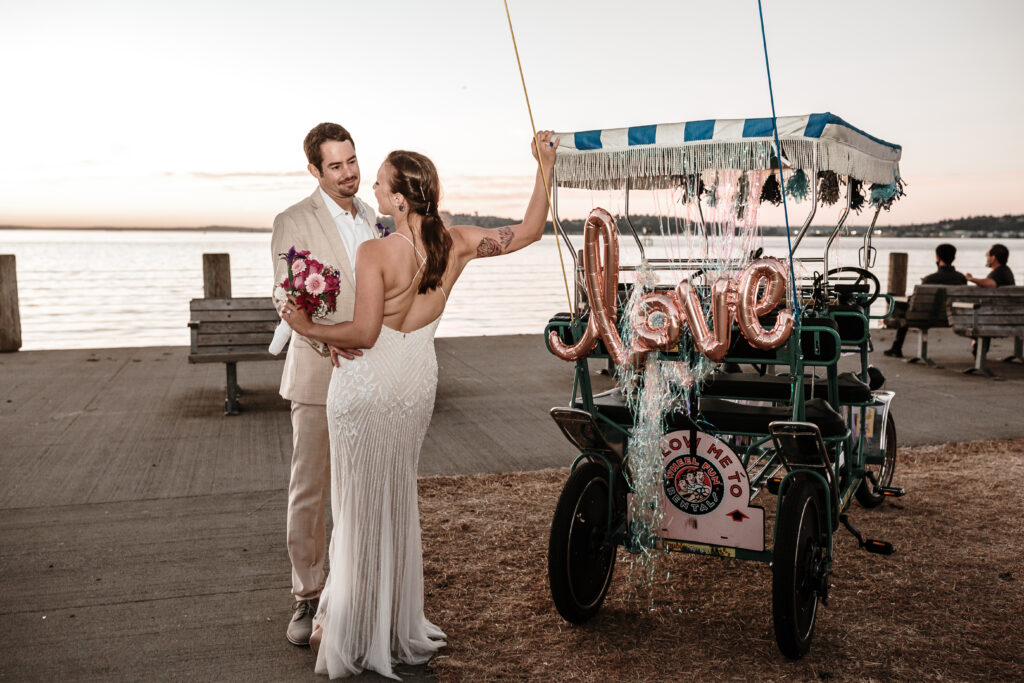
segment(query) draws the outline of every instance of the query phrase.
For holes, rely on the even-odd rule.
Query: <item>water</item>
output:
[[[269,296],[273,285],[269,233],[227,233],[192,231],[151,232],[0,230],[0,253],[16,255],[23,343],[23,349],[95,348],[189,344],[189,299],[202,297],[202,253],[230,253],[233,296]],[[539,333],[553,313],[569,310],[554,238],[546,237],[539,243],[509,256],[473,261],[455,286],[437,335],[456,336]],[[886,286],[889,252],[902,251],[909,253],[908,288],[934,269],[934,245],[945,240],[958,247],[957,268],[978,276],[987,274],[983,256],[992,242],[1003,242],[1011,252],[1010,267],[1024,250],[1024,239],[968,239],[876,238],[874,244],[878,250],[875,272]],[[856,265],[861,238],[842,237],[830,265]],[[688,245],[674,238],[654,238],[647,256],[678,255]],[[806,238],[797,255],[822,255],[825,238]],[[636,264],[639,254],[631,238],[622,237],[622,264]],[[785,256],[785,238],[765,238],[766,254]],[[577,248],[582,247],[581,237],[573,237]],[[820,263],[806,266],[820,269]],[[568,265],[572,262],[563,248]]]

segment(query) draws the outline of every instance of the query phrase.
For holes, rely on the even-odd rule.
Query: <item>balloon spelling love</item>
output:
[[[565,360],[574,361],[587,356],[602,339],[615,364],[637,366],[652,351],[669,349],[678,342],[684,324],[688,326],[696,348],[712,362],[724,360],[730,346],[733,318],[746,339],[754,347],[767,350],[781,346],[790,336],[794,323],[793,311],[780,309],[775,325],[769,330],[761,324],[759,317],[773,310],[784,301],[788,273],[782,262],[774,258],[757,258],[742,270],[738,278],[720,278],[710,286],[712,327],[708,328],[699,296],[691,283],[685,280],[679,283],[674,291],[646,293],[638,303],[630,320],[637,335],[634,345],[627,349],[616,328],[616,315],[618,280],[618,241],[614,218],[604,209],[594,208],[588,217],[584,231],[584,283],[592,312],[583,335],[575,344],[565,344],[554,329],[549,334],[549,345],[554,354]]]

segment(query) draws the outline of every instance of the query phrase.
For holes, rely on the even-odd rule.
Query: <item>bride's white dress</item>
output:
[[[424,617],[422,553],[417,494],[417,469],[421,446],[433,411],[437,378],[437,364],[433,339],[440,317],[428,325],[406,334],[384,326],[375,345],[354,361],[344,362],[334,370],[327,399],[331,447],[332,508],[334,524],[329,551],[329,573],[313,624],[323,630],[315,670],[335,678],[370,670],[397,679],[391,668],[395,663],[422,664],[444,645],[445,634]]]

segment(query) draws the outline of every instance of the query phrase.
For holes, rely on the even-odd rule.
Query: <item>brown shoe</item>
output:
[[[318,606],[318,598],[296,601],[291,620],[286,632],[286,637],[289,642],[297,646],[308,646],[312,630],[312,620]]]

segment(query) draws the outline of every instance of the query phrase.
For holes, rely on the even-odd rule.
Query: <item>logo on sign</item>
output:
[[[713,462],[701,456],[693,455],[680,455],[668,461],[665,468],[664,487],[666,497],[677,509],[692,515],[701,515],[709,513],[716,509],[723,500],[724,487],[722,474]]]

